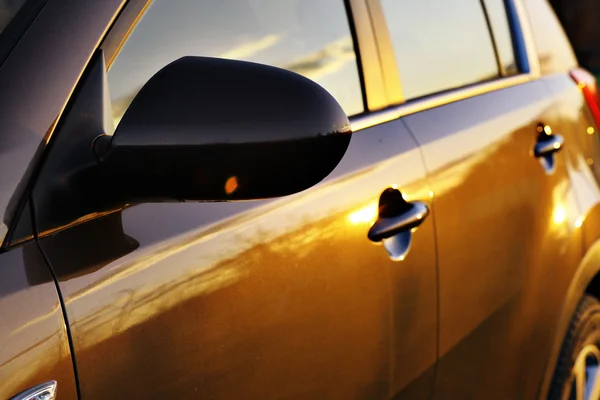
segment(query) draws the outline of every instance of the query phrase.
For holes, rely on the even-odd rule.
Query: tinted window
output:
[[[381,2],[390,34],[401,79],[404,96],[410,99],[491,79],[499,76],[499,71],[491,36],[480,0],[420,0],[416,1],[382,0]]]
[[[530,20],[541,69],[543,74],[548,74],[567,71],[577,65],[577,61],[574,54],[568,39],[565,34],[560,23],[553,10],[546,0],[525,0],[524,3]]]
[[[189,0],[155,0],[138,23],[114,61],[108,72],[115,122],[119,121],[128,106],[143,84],[164,66],[181,57],[192,55],[244,60],[277,66],[297,72],[315,81],[328,90],[340,103],[349,116],[363,111],[362,93],[352,37],[343,0],[211,0],[207,1]]]
[[[504,75],[513,75],[518,73],[518,69],[514,50],[509,22],[505,4],[505,0],[484,0],[486,10],[493,34]]]
[[[8,24],[16,14],[21,7],[25,2],[27,0],[0,0],[0,33],[5,29]]]

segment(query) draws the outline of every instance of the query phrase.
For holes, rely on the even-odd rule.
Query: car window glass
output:
[[[514,75],[518,73],[518,69],[517,65],[508,16],[505,4],[505,0],[484,0],[484,2],[494,38],[504,75]]]
[[[359,75],[351,33],[343,0],[211,0],[207,1],[187,0],[154,0],[127,40],[108,71],[108,77],[115,123],[119,121],[139,89],[158,71],[171,62],[184,56],[204,56],[243,60],[272,65],[294,71],[316,81],[335,97],[349,116],[363,112],[363,102]]]
[[[491,37],[483,9],[479,0],[380,0],[389,31],[405,98],[411,99],[491,79],[499,76],[498,65]]]
[[[26,0],[0,0],[0,33],[6,28],[9,23],[17,13]]]

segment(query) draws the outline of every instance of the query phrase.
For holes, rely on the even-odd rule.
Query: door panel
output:
[[[397,184],[407,199],[429,202],[429,190],[419,150],[402,123],[397,121],[353,134],[351,144],[343,161],[326,181],[300,194],[276,200],[249,202],[189,204],[144,204],[78,226],[39,241],[57,273],[70,320],[83,398],[331,398],[385,398],[404,389],[425,393],[431,388],[436,355],[436,272],[432,217],[415,232],[411,251],[404,262],[392,262],[383,247],[370,243],[366,235],[377,214],[377,201],[382,190]]]
[[[571,77],[566,74],[557,74],[543,78],[543,80],[550,94],[557,104],[557,113],[556,117],[560,132],[569,141],[567,165],[577,196],[583,217],[584,249],[588,249],[594,242],[600,238],[600,191],[598,184],[600,177],[600,144],[598,128],[594,122],[592,115],[588,110],[586,103],[581,91]]]
[[[557,106],[556,119],[557,131],[561,133],[568,144],[563,155],[573,188],[576,195],[580,211],[581,234],[583,245],[582,258],[587,254],[591,247],[600,237],[600,189],[597,182],[600,177],[600,142],[598,138],[598,128],[589,112],[581,90],[567,73],[548,75],[542,79],[551,97]],[[555,301],[553,305],[563,313],[555,315],[557,329],[552,333],[555,341],[553,350],[548,356],[548,365],[544,390],[548,390],[553,375],[559,352],[569,321],[565,316],[570,316],[579,302],[584,288],[579,286],[580,294],[573,290],[574,282],[581,281],[581,270],[573,270],[568,278],[554,283]]]
[[[19,248],[0,254],[0,336],[3,340],[0,346],[0,398],[8,399],[30,388],[51,380],[57,381],[59,399],[78,399],[68,338],[59,299],[51,273],[36,243],[30,243]]]
[[[440,357],[435,395],[438,399],[459,398],[535,398],[551,343],[559,301],[557,287],[566,285],[580,254],[578,210],[562,154],[558,152],[554,173],[547,173],[540,162],[530,154],[538,137],[537,124],[556,122],[553,105],[541,82],[532,82],[453,103],[406,117],[405,122],[421,145],[433,188],[438,244],[440,290]]]

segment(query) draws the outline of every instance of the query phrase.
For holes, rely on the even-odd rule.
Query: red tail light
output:
[[[597,127],[600,127],[600,100],[596,78],[589,72],[582,68],[577,68],[570,71],[570,75],[578,85],[582,92],[596,123]]]

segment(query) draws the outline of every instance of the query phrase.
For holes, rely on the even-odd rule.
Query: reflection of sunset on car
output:
[[[600,400],[600,105],[595,47],[600,41],[595,1],[585,0],[0,0],[0,398],[15,400],[100,399],[478,399]]]

